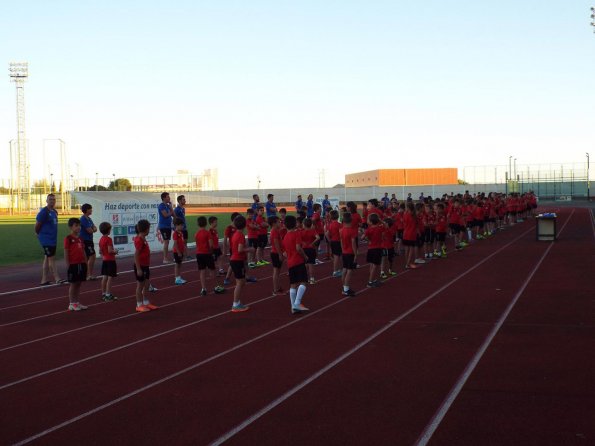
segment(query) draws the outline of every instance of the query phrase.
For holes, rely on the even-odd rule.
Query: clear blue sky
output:
[[[16,136],[14,85],[8,81],[8,62],[28,60],[31,74],[26,86],[27,132],[31,142],[32,176],[42,176],[41,155],[42,138],[61,138],[67,142],[69,164],[86,176],[174,175],[177,169],[219,168],[221,188],[254,188],[259,174],[264,188],[318,185],[318,169],[326,169],[326,186],[341,182],[345,173],[382,167],[439,167],[506,164],[513,154],[520,164],[536,162],[582,162],[592,149],[595,103],[592,90],[595,71],[595,36],[589,26],[591,3],[573,0],[560,1],[508,0],[493,2],[470,0],[436,1],[193,1],[113,1],[89,2],[56,0],[6,3],[0,16],[0,61],[6,69],[0,92],[0,179],[9,177],[8,141]]]

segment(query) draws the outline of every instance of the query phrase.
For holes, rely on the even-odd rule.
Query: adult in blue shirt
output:
[[[381,203],[382,202],[385,209],[388,209],[390,206],[390,199],[387,192],[386,191],[384,195],[381,199]]]
[[[254,211],[254,218],[256,218],[257,212],[257,210],[260,205],[260,199],[258,194],[253,194],[253,202],[251,206],[251,207]]]
[[[310,218],[311,218],[314,212],[313,207],[314,203],[312,194],[309,194],[307,200],[306,204],[307,208],[307,217]]]
[[[161,196],[162,203],[158,207],[158,229],[161,234],[163,243],[163,263],[171,263],[171,261],[168,257],[168,250],[169,242],[171,239],[173,218],[174,212],[169,193],[163,192]]]
[[[85,252],[87,259],[87,280],[95,280],[96,278],[92,274],[93,269],[96,257],[93,238],[93,234],[97,232],[97,228],[90,217],[92,213],[92,205],[86,203],[81,206],[81,211],[83,214],[80,218],[81,226],[80,237],[84,244]]]
[[[174,217],[181,219],[183,222],[183,229],[182,231],[184,240],[187,244],[188,238],[188,233],[186,219],[186,212],[185,210],[186,200],[184,195],[179,195],[177,198],[177,205],[174,209]],[[187,260],[192,260],[192,256],[187,256]]]
[[[56,202],[56,198],[54,194],[49,194],[46,199],[46,206],[40,210],[36,217],[35,232],[42,247],[44,252],[44,259],[42,267],[42,273],[41,284],[42,286],[51,284],[47,277],[51,274],[56,283],[61,283],[66,282],[60,278],[55,263],[55,259],[57,243],[58,223],[58,215],[55,209]]]
[[[297,201],[295,202],[295,206],[296,212],[300,212],[302,210],[303,204],[302,195],[298,195],[297,197]]]
[[[275,203],[273,202],[274,196],[273,194],[268,194],[267,197],[267,201],[265,204],[265,209],[267,218],[272,216],[276,216],[277,214],[277,209]]]
[[[324,198],[321,204],[322,208],[322,215],[323,217],[329,212],[332,210],[332,206],[328,196],[328,194],[325,194]]]

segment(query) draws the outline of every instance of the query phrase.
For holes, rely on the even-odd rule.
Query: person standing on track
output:
[[[55,262],[58,228],[58,215],[55,209],[56,202],[56,198],[54,194],[49,194],[46,199],[47,205],[39,211],[36,217],[35,232],[42,247],[44,252],[44,259],[42,267],[42,271],[41,286],[49,285],[48,275],[52,275],[55,283],[64,283],[65,281],[60,278]]]
[[[69,286],[69,302],[68,311],[79,311],[88,309],[89,308],[79,302],[80,290],[81,284],[87,279],[87,260],[85,252],[84,241],[80,238],[81,226],[81,221],[77,218],[70,218],[68,222],[68,226],[71,232],[64,240],[64,258],[67,266]]]
[[[306,284],[308,281],[308,275],[306,267],[307,256],[302,248],[302,242],[300,233],[297,229],[297,218],[288,214],[285,221],[288,232],[283,240],[284,255],[287,259],[288,271],[290,286],[289,294],[292,314],[298,314],[310,310],[301,303],[306,290]]]
[[[96,280],[96,278],[93,274],[93,270],[96,258],[96,253],[94,243],[93,234],[98,231],[91,218],[93,210],[91,204],[86,203],[81,206],[82,215],[80,218],[81,229],[80,233],[80,237],[83,241],[87,260],[87,280]]]
[[[158,207],[158,229],[161,234],[163,243],[163,263],[167,264],[171,262],[168,255],[168,248],[172,233],[172,223],[174,212],[171,202],[170,194],[164,191],[161,195],[162,203]]]

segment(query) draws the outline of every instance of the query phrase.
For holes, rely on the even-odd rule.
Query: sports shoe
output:
[[[342,277],[342,271],[338,270],[340,271],[335,271],[332,273],[332,277]]]
[[[219,269],[218,274],[219,275],[225,275],[226,273],[224,269]]]
[[[383,279],[387,279],[388,277],[387,275],[383,270],[380,274],[380,278]]]
[[[309,311],[309,308],[305,307],[304,305],[300,303],[300,304],[293,308],[297,308],[303,312],[305,312]]]
[[[316,259],[315,258],[315,264],[317,265],[325,263],[321,261],[322,260]]]
[[[157,310],[159,307],[150,303],[146,305],[143,305],[150,310]]]
[[[136,307],[136,312],[147,312],[152,311],[148,307],[144,305],[141,305]]]
[[[261,263],[264,265],[268,265],[271,263],[263,259],[262,261],[261,259]]]
[[[151,284],[149,284],[148,291],[151,292],[155,292],[159,290]]]
[[[164,264],[169,264],[173,263],[172,261],[168,259],[165,259],[161,262]]]
[[[390,270],[389,270],[388,274],[391,276],[396,276],[397,274],[397,272]]]
[[[101,298],[106,302],[111,302],[117,300],[118,298],[112,294],[106,294]]]
[[[346,290],[348,291],[342,291],[342,295],[345,296],[351,296],[351,297],[356,295],[356,293],[351,289]]]
[[[299,314],[304,313],[300,309],[296,307],[292,307],[291,312],[293,314]]]
[[[202,288],[200,292],[201,297],[202,296],[206,296],[207,294],[207,290],[204,288]]]
[[[70,311],[76,311],[87,310],[88,308],[88,307],[79,303],[70,303],[68,309]]]
[[[415,259],[414,263],[417,264],[424,264],[427,262],[423,259],[419,258],[420,259]]]
[[[461,247],[465,247],[469,246],[469,243],[464,241],[463,240],[460,244],[463,246]]]
[[[249,262],[248,265],[249,268],[255,268],[257,267],[257,263],[251,262]]]
[[[231,283],[232,282],[228,279],[224,279],[223,281],[223,285],[226,286],[230,285]]]
[[[222,286],[218,285],[214,287],[214,293],[217,294],[221,294],[225,292],[225,288]]]
[[[458,251],[460,251],[464,249],[464,245],[462,243],[458,243],[460,244],[455,245],[455,249]]]
[[[315,284],[316,282],[314,277],[311,277],[308,282],[311,285]]]
[[[484,236],[478,233],[476,237],[477,240],[483,240],[484,238]]]
[[[379,287],[380,285],[377,281],[367,282],[367,287],[370,288]]]
[[[259,267],[261,266],[265,266],[267,263],[263,261],[257,261],[255,265]]]
[[[232,307],[231,311],[234,313],[244,312],[249,310],[249,306],[239,303],[236,305],[235,303]]]
[[[279,289],[273,291],[273,295],[283,295],[287,294],[287,290],[286,292],[283,288],[279,288]]]
[[[417,269],[420,267],[418,266],[413,263],[410,264],[406,265],[405,268],[408,269]]]
[[[175,285],[182,285],[188,282],[184,279],[182,278],[178,278],[176,279],[175,280]]]
[[[432,254],[433,254],[433,257],[440,257],[440,253],[436,250],[434,250]]]
[[[253,276],[249,276],[246,278],[246,282],[251,283],[255,283],[257,282],[257,278]]]
[[[445,256],[447,255],[447,251],[445,245],[443,248],[442,246],[441,252],[442,250],[442,255]]]

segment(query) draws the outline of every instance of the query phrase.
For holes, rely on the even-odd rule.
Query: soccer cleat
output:
[[[244,312],[249,310],[250,307],[246,305],[239,303],[233,305],[231,311],[234,313]]]
[[[71,311],[81,311],[82,309],[78,303],[71,303],[70,305],[69,303],[68,310]]]
[[[316,283],[314,276],[313,278],[312,276],[309,280],[309,284],[312,285]]]
[[[207,290],[204,288],[202,288],[200,292],[201,297],[202,296],[206,296],[207,294]]]
[[[159,290],[151,284],[149,284],[148,291],[151,292],[155,292]]]
[[[157,310],[159,307],[150,303],[145,305],[149,310]]]
[[[136,312],[147,312],[151,311],[151,309],[144,305],[141,305],[136,307]]]
[[[225,288],[222,286],[218,285],[214,287],[214,293],[217,294],[221,294],[225,292]]]
[[[396,276],[397,274],[397,272],[391,270],[390,269],[388,274],[391,276]]]
[[[267,264],[263,261],[257,261],[255,265],[258,267],[263,266],[264,266]]]
[[[230,285],[231,283],[231,281],[230,280],[226,278],[226,279],[223,280],[223,285],[226,286]]]
[[[380,274],[380,278],[383,279],[387,279],[388,277],[386,273],[382,271]]]
[[[263,259],[262,261],[261,259],[261,263],[264,265],[268,265],[271,263]]]
[[[352,297],[356,295],[356,293],[351,289],[346,290],[348,291],[342,291],[342,295],[344,296],[348,296]]]
[[[249,276],[246,278],[246,282],[251,283],[255,283],[257,282],[257,278],[253,276]]]
[[[186,280],[181,278],[177,278],[176,280],[175,278],[175,285],[182,285],[188,282]]]

